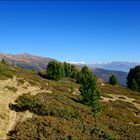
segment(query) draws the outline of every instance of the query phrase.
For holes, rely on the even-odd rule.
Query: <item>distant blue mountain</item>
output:
[[[119,71],[129,72],[130,68],[132,68],[138,65],[140,65],[140,63],[132,62],[133,63],[129,62],[117,61],[116,61],[109,63],[95,64],[89,64],[87,65],[93,68],[100,68],[108,70],[112,70]]]

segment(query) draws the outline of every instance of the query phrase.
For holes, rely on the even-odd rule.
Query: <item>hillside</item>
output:
[[[30,54],[24,53],[26,54],[19,54],[15,55],[7,54],[2,54],[1,52],[0,57],[0,59],[4,58],[7,62],[13,65],[18,66],[25,69],[40,71],[42,70],[46,70],[46,67],[49,61],[53,60],[55,59],[41,57],[32,55]],[[127,73],[125,72],[119,71],[107,70],[99,68],[93,68],[92,65],[90,65],[88,66],[92,68],[90,69],[93,69],[94,74],[99,78],[105,81],[106,82],[108,82],[109,77],[113,74],[118,78],[119,84],[124,85],[126,85],[126,81]],[[76,65],[79,67],[84,66],[79,64],[80,65]]]
[[[35,73],[31,71],[25,70],[12,66],[8,66],[0,64],[0,121],[0,139],[17,139],[15,140],[29,139],[33,140],[40,139],[51,139],[83,140],[110,140],[114,139],[139,140],[140,136],[140,93],[132,91],[124,87],[118,86],[112,86],[108,84],[99,83],[99,88],[101,96],[102,111],[98,114],[95,117],[90,109],[91,108],[81,103],[79,92],[79,85],[76,84],[74,80],[68,78],[57,81],[46,80],[41,78]]]
[[[40,57],[41,56],[36,56],[28,54],[27,53],[14,55],[10,54],[4,54],[0,53],[0,59],[4,58],[7,62],[13,65],[18,66],[25,69],[31,69],[39,71],[43,69],[46,69],[46,67],[49,61],[53,60],[55,59]]]
[[[94,72],[96,76],[100,79],[104,80],[106,82],[110,81],[109,80],[109,78],[112,74],[115,75],[118,80],[118,83],[121,85],[126,86],[127,81],[126,77],[127,78],[128,73],[126,72],[118,71],[108,70],[97,68],[91,68],[93,72],[93,74]]]

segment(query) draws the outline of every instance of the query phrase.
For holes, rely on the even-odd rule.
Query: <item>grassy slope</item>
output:
[[[103,97],[109,97],[110,99],[110,101],[106,102],[102,102],[103,107],[101,120],[102,126],[103,124],[105,125],[109,128],[108,129],[112,130],[115,135],[116,135],[117,139],[129,139],[131,140],[136,139],[138,140],[140,137],[140,107],[138,106],[137,108],[131,101],[131,103],[126,100],[127,98],[129,99],[133,99],[133,101],[140,101],[140,93],[131,91],[127,88],[119,86],[114,86],[107,84],[104,86],[100,86],[100,92]],[[115,97],[121,97],[116,99],[118,100],[112,101],[111,102],[112,97],[112,95]],[[111,99],[110,97],[111,94]]]
[[[17,100],[18,106],[18,111],[28,110],[34,114],[32,117],[24,121],[18,122],[14,129],[9,134],[9,139],[24,140],[32,139],[30,140],[39,139],[79,139],[84,140],[97,139],[105,139],[105,140],[113,138],[118,139],[139,140],[140,136],[140,118],[139,116],[140,110],[133,105],[127,102],[121,100],[111,101],[106,102],[101,100],[102,106],[102,111],[95,117],[93,117],[93,113],[91,112],[90,108],[84,105],[80,101],[79,96],[74,94],[76,93],[78,94],[77,90],[78,86],[75,82],[70,79],[64,79],[58,82],[45,80],[42,79],[34,73],[17,68],[6,66],[0,65],[0,75],[1,79],[11,78],[13,75],[21,79],[17,81],[22,85],[22,80],[27,81],[33,86],[39,86],[40,90],[39,94],[34,95],[28,94],[23,95]],[[140,101],[140,97],[139,93],[135,92],[123,87],[119,86],[112,86],[107,84],[104,86],[99,86],[102,96],[110,99],[110,95],[122,95],[127,96],[134,99],[138,102]],[[24,105],[23,101],[28,99],[28,104]],[[44,92],[40,92],[43,88]],[[50,94],[47,90],[51,91]]]

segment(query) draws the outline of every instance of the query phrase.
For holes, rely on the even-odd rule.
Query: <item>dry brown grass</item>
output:
[[[2,80],[0,83],[0,139],[6,139],[6,136],[9,131],[15,126],[16,122],[23,118],[24,121],[26,117],[27,118],[31,115],[28,113],[23,113],[21,116],[21,113],[16,113],[16,112],[9,109],[9,104],[14,102],[18,96],[23,94],[24,93],[30,93],[35,95],[36,94],[40,91],[44,91],[45,90],[40,90],[40,88],[35,86],[30,85],[28,82],[25,82],[19,85],[18,82],[20,81],[14,77],[14,79]],[[25,86],[29,87],[27,88],[23,87]]]

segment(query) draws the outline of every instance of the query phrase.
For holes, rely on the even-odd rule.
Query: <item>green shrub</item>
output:
[[[24,84],[24,80],[22,79],[17,79],[17,81],[19,85],[23,85]]]
[[[105,131],[98,128],[94,128],[93,130],[92,128],[91,134],[93,135],[97,135],[95,136],[102,140],[114,140],[116,139],[111,137],[113,136],[111,136],[106,132]]]
[[[23,95],[22,96],[18,96],[20,97],[15,101],[17,104],[16,108],[18,112],[19,111],[24,111],[29,110],[39,115],[48,115],[48,113],[46,109],[46,106],[39,102],[33,98],[30,97],[32,96]]]
[[[7,68],[8,67],[4,65],[0,65],[0,76],[2,77],[9,78],[13,78],[13,73]]]
[[[38,82],[35,81],[31,79],[28,80],[28,81],[30,85],[34,86],[38,85]]]
[[[27,94],[20,96],[19,97],[15,102],[16,102],[15,110],[18,111],[24,111],[29,110],[34,113],[42,116],[46,115],[47,117],[48,115],[53,116],[61,117],[67,119],[74,119],[74,118],[76,119],[81,118],[81,115],[79,111],[74,109],[72,106],[64,106],[62,102],[61,105],[59,102],[59,105],[56,97],[56,102],[50,106],[47,102],[48,101],[49,103],[49,100],[46,100],[46,102],[44,102],[39,98],[43,98],[40,96],[36,96],[26,95]],[[43,94],[39,93],[44,96],[44,100],[46,97],[45,93]],[[62,99],[60,98],[59,100],[63,100],[63,97]]]

